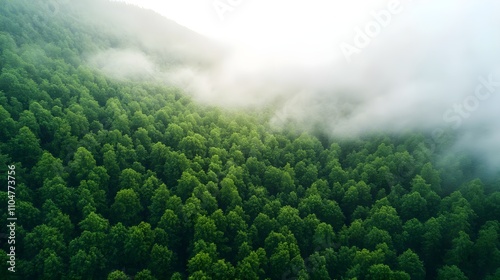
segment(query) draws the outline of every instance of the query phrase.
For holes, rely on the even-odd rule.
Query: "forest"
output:
[[[67,1],[17,0],[0,0],[0,216],[3,224],[1,232],[1,279],[106,279],[110,280],[199,279],[229,280],[238,279],[354,279],[393,280],[420,279],[500,279],[500,174],[485,174],[480,159],[465,153],[446,153],[457,136],[450,130],[436,142],[427,132],[409,131],[400,134],[374,133],[355,138],[333,137],[318,131],[304,131],[290,123],[280,129],[270,126],[271,110],[234,111],[202,104],[193,100],[179,88],[149,80],[113,78],[87,63],[86,57],[93,52],[124,46],[141,48],[140,43],[108,23],[90,21]],[[12,243],[8,242],[8,201],[15,199],[15,272],[8,270]],[[159,20],[153,12],[109,2],[112,8],[127,10],[141,17]],[[190,57],[166,57],[164,52],[152,54],[164,59],[166,67],[176,63],[189,63]],[[8,175],[15,175],[15,192],[8,193]],[[84,0],[90,4],[98,0]]]

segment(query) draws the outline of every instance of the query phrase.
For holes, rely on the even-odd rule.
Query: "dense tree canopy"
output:
[[[68,1],[0,1],[0,169],[6,175],[7,165],[16,164],[17,248],[17,279],[254,279],[500,279],[500,191],[498,178],[477,178],[466,163],[470,159],[460,155],[444,163],[436,150],[426,145],[426,134],[414,132],[402,135],[368,135],[358,139],[343,139],[305,132],[293,127],[278,131],[270,126],[268,112],[236,113],[202,105],[193,101],[179,89],[147,81],[122,81],[107,76],[86,64],[86,55],[98,50],[140,44],[127,41],[127,34],[112,30],[104,22],[79,20]],[[147,21],[163,21],[157,14],[115,3],[106,3],[108,7]],[[2,241],[0,278],[6,275],[7,243]],[[2,220],[6,221],[7,191],[0,190]]]

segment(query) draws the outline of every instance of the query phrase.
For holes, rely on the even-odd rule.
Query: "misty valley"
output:
[[[499,68],[488,67],[498,59],[497,36],[484,44],[476,30],[489,21],[484,18],[461,34],[470,41],[469,47],[445,48],[441,44],[404,44],[396,25],[410,26],[415,38],[427,38],[426,24],[405,22],[413,6],[408,3],[384,3],[362,27],[370,32],[370,21],[383,26],[365,47],[337,44],[338,60],[334,63],[309,64],[285,59],[275,53],[265,58],[245,49],[236,49],[187,28],[153,11],[118,1],[98,0],[0,0],[0,216],[3,224],[0,233],[0,279],[207,280],[261,279],[346,280],[500,279],[500,197]],[[251,1],[207,1],[219,5],[213,17],[223,16],[226,22],[242,14]],[[449,29],[433,26],[429,38],[461,42]],[[438,10],[424,5],[418,12],[431,16]],[[351,40],[364,31],[357,28],[345,38]],[[342,52],[350,52],[347,61]]]

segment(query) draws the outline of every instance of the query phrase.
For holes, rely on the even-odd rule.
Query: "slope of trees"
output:
[[[290,130],[275,132],[269,126],[266,115],[234,113],[195,104],[177,89],[146,82],[117,82],[86,66],[83,59],[86,52],[112,47],[114,40],[90,24],[76,23],[61,1],[58,12],[44,1],[0,1],[0,174],[6,174],[7,165],[16,164],[17,248],[17,272],[13,275],[2,266],[1,279],[61,279],[281,279],[500,279],[500,193],[497,184],[474,178],[469,158],[456,156],[450,164],[438,169],[439,149],[426,144],[426,135],[411,133],[403,136],[374,135],[359,139],[328,139]],[[6,222],[7,191],[0,190],[0,218]],[[1,266],[6,264],[7,244],[2,239]]]

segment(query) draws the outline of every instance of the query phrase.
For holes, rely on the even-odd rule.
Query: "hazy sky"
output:
[[[320,61],[337,57],[342,54],[338,46],[340,38],[347,38],[352,35],[352,29],[355,23],[369,19],[369,11],[380,8],[385,8],[389,1],[372,1],[368,4],[364,1],[357,0],[351,1],[315,0],[277,0],[271,1],[267,0],[120,0],[153,10],[201,34],[243,47],[247,47],[264,55],[280,57],[286,59],[292,59],[307,64],[313,64]]]

